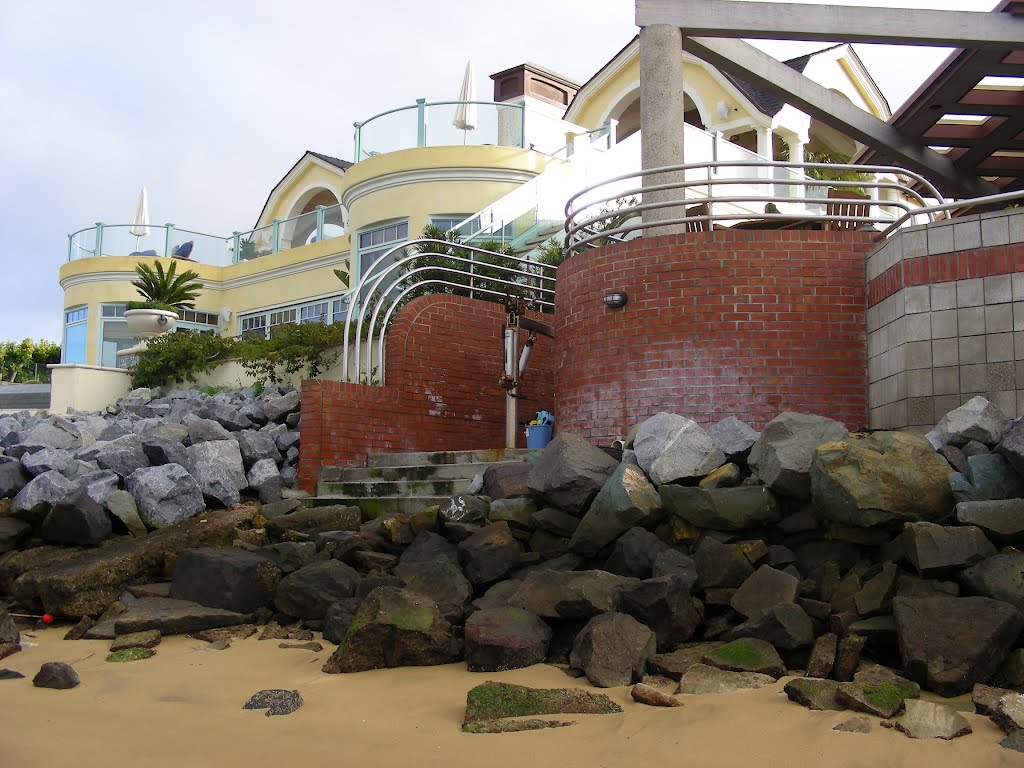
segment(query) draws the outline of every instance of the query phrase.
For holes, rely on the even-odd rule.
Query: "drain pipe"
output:
[[[518,327],[506,325],[503,329],[504,351],[504,367],[505,381],[515,386],[506,386],[506,405],[505,448],[510,449],[516,448],[518,427],[517,420],[517,401],[519,394],[518,381],[519,377],[518,340]]]

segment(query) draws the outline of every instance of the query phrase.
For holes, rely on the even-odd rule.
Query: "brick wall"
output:
[[[603,445],[626,433],[629,426],[659,411],[674,411],[707,425],[732,414],[759,428],[783,409],[820,413],[857,428],[867,424],[864,261],[878,237],[875,233],[808,231],[722,231],[637,239],[572,256],[559,270],[556,319],[557,359],[555,401],[557,429],[571,431]],[[626,290],[630,300],[623,310],[605,308],[603,296],[612,290]]]
[[[451,295],[435,295],[416,299],[399,312],[386,338],[387,386],[372,386],[316,379],[302,381],[302,445],[299,468],[300,487],[314,491],[321,467],[361,464],[368,453],[498,448],[504,446],[505,398],[498,381],[504,364],[499,333],[505,318],[503,306]],[[520,421],[527,420],[540,408],[550,409],[553,401],[553,341],[540,337],[534,349],[519,406]],[[534,315],[550,324],[551,316]]]

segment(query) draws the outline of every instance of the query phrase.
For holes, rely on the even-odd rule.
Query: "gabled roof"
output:
[[[274,201],[280,188],[293,176],[308,158],[312,158],[317,162],[327,165],[343,173],[352,167],[353,163],[331,156],[313,151],[307,150],[271,190],[260,213],[254,228],[259,227],[264,216]]]
[[[307,150],[306,154],[314,156],[343,170],[346,170],[352,167],[353,163],[348,161],[342,160],[338,158],[324,154]]]

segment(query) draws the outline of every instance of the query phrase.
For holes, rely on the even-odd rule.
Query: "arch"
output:
[[[609,119],[617,120],[616,135],[616,142],[620,142],[640,130],[640,90],[638,85],[629,89],[618,97],[602,119],[602,123]],[[684,122],[706,130],[708,124],[705,107],[699,98],[684,89]]]
[[[324,239],[341,234],[345,226],[346,219],[345,212],[336,193],[332,190],[322,186],[311,186],[300,194],[288,210],[287,221],[282,227],[280,235],[281,250],[309,244],[316,241],[316,210],[320,205],[326,208],[324,219]]]

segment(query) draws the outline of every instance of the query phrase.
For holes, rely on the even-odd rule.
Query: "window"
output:
[[[275,327],[291,323],[331,323],[344,322],[348,308],[348,300],[339,296],[333,296],[298,304],[288,305],[262,311],[239,315],[239,333],[244,338],[256,337],[261,338],[269,337]]]
[[[118,352],[136,345],[138,340],[133,332],[129,330],[123,315],[127,306],[123,303],[100,305],[100,337],[99,364],[105,367],[125,368],[132,364],[133,359],[122,356],[118,357]],[[220,323],[219,314],[196,310],[178,310],[179,320],[176,327],[176,332],[217,333]]]
[[[432,225],[446,232],[452,230],[468,218],[470,214],[451,214],[447,215],[431,216],[431,223]]]
[[[83,306],[65,311],[64,333],[62,355],[62,364],[86,364],[86,347],[88,308]]]
[[[390,249],[399,244],[408,240],[409,234],[408,220],[360,232],[357,239],[359,274],[352,277],[356,279],[362,279],[369,271],[374,262]],[[379,272],[382,267],[378,267]]]
[[[296,309],[292,308],[273,312],[270,313],[268,325],[272,327],[278,325],[290,323],[294,323],[296,319]]]
[[[348,313],[349,299],[345,298],[346,299],[337,299],[332,302],[332,323],[344,322]]]
[[[240,329],[242,338],[266,338],[267,317],[265,313],[258,315],[252,315],[241,318]]]
[[[328,321],[328,312],[329,302],[322,302],[314,304],[307,305],[300,308],[299,323],[322,323],[326,324]]]

